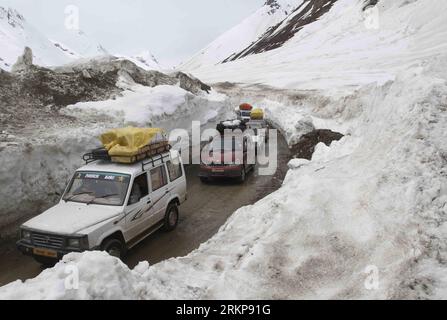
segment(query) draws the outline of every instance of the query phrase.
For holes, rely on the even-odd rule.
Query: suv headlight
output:
[[[81,239],[79,238],[72,238],[68,239],[68,247],[75,248],[80,248],[81,244]]]
[[[68,238],[67,243],[67,247],[75,249],[89,249],[88,238],[87,236],[81,236],[83,237]]]
[[[27,230],[23,230],[22,228],[21,232],[21,236],[22,240],[24,240],[28,242],[32,241],[31,240],[31,232]]]

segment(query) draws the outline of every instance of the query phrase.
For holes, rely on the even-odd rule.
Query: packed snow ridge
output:
[[[136,55],[130,55],[112,54],[98,42],[82,30],[66,30],[63,41],[44,34],[28,22],[23,15],[13,8],[5,8],[0,6],[0,46],[2,49],[0,53],[0,69],[10,71],[12,66],[23,51],[25,47],[31,48],[34,55],[35,64],[47,67],[52,67],[72,63],[80,59],[86,59],[107,56],[112,56],[131,61],[146,70],[162,70],[163,68],[152,53],[146,51]]]
[[[115,299],[282,299],[307,298],[334,299],[447,298],[447,223],[447,43],[447,24],[443,14],[447,8],[447,3],[435,0],[408,0],[379,1],[375,8],[378,20],[371,25],[371,16],[365,16],[363,0],[339,0],[322,18],[304,27],[281,47],[221,65],[210,66],[206,55],[190,66],[193,74],[208,82],[236,81],[260,89],[239,92],[240,96],[252,94],[256,105],[267,108],[267,114],[286,132],[297,132],[303,119],[314,127],[332,129],[343,133],[344,137],[329,147],[319,143],[311,160],[293,159],[282,188],[257,203],[237,210],[215,236],[187,256],[168,260],[152,266],[143,261],[131,271],[122,262],[103,253],[95,252],[69,254],[53,268],[26,282],[16,281],[0,289],[0,298]],[[80,290],[64,289],[65,269],[68,265],[77,266],[80,278]]]

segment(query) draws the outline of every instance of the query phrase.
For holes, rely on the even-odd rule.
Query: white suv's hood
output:
[[[61,201],[59,204],[51,208],[40,215],[30,220],[24,224],[24,227],[53,233],[70,234],[77,233],[84,229],[108,220],[116,216],[122,211],[122,207],[116,207],[96,205],[89,205],[73,202],[66,202]]]

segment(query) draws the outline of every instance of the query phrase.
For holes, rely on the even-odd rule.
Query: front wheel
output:
[[[167,232],[174,230],[177,227],[179,218],[179,211],[177,206],[175,203],[171,203],[168,207],[165,214],[163,230]]]
[[[122,259],[124,256],[126,250],[124,245],[121,240],[114,238],[110,238],[112,239],[105,240],[102,246],[102,250],[106,252],[110,255],[117,258]]]

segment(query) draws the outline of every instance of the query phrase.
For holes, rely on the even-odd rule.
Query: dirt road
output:
[[[147,260],[151,264],[173,257],[183,256],[196,249],[199,245],[212,237],[234,211],[241,207],[252,203],[279,188],[287,170],[287,163],[290,158],[289,150],[285,141],[282,137],[278,137],[278,170],[274,176],[259,176],[256,171],[249,174],[245,183],[241,184],[234,181],[218,181],[208,184],[202,184],[197,176],[199,170],[198,166],[187,166],[188,199],[180,208],[180,221],[177,229],[170,233],[157,232],[146,239],[130,251],[125,259],[125,263],[132,268],[140,261]],[[41,266],[30,257],[24,256],[17,251],[13,243],[8,243],[0,247],[0,286],[4,285],[18,279],[25,280],[37,276],[42,270]]]

